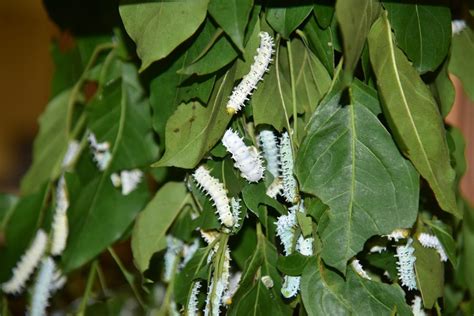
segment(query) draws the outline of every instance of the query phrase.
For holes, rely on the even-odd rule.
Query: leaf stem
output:
[[[279,67],[279,63],[280,43],[280,35],[277,35],[276,42],[276,48],[275,67],[278,91],[281,99],[281,102],[285,116],[288,133],[291,135],[291,129],[288,115],[285,103],[281,86],[280,75]]]
[[[132,275],[125,267],[119,257],[115,252],[112,247],[107,247],[108,251],[121,271],[125,279],[128,283],[138,302],[143,309],[144,310],[146,310],[146,306],[133,281]]]
[[[98,264],[98,259],[95,259],[92,263],[90,268],[85,290],[80,306],[79,310],[77,314],[79,316],[83,316],[85,313],[89,297],[91,293],[92,289],[95,279],[96,272]]]
[[[287,43],[288,55],[288,61],[290,73],[291,90],[292,94],[292,102],[293,116],[293,120],[294,132],[292,136],[292,144],[296,144],[292,147],[297,147],[298,145],[298,136],[297,138],[298,127],[297,122],[298,122],[296,98],[296,91],[294,73],[293,57],[292,54],[291,41],[289,40],[285,43]]]

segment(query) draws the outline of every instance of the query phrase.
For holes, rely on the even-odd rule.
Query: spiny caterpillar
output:
[[[214,274],[211,282],[209,286],[208,291],[204,313],[205,316],[211,315],[214,316],[219,316],[219,310],[223,300],[223,296],[229,286],[230,270],[230,252],[228,247],[226,246],[224,253],[221,271],[220,275],[216,275],[217,269],[214,270]]]
[[[285,275],[284,278],[284,282],[282,286],[281,291],[282,295],[286,298],[290,298],[296,295],[300,287],[300,283],[301,277],[299,276],[291,276]]]
[[[299,198],[297,191],[297,183],[293,173],[294,168],[294,164],[292,151],[290,139],[288,132],[284,132],[282,136],[280,142],[280,156],[281,166],[283,185],[283,195],[288,203],[296,203]]]
[[[396,249],[396,253],[395,257],[399,258],[398,259],[397,264],[398,275],[402,284],[402,285],[406,286],[409,290],[417,289],[416,278],[414,267],[414,264],[417,258],[413,255],[415,250],[411,245],[413,241],[411,238],[409,238],[407,244],[403,246],[398,246]]]
[[[467,26],[465,21],[460,19],[456,20],[453,20],[452,23],[452,34],[453,36],[458,34],[464,30]]]
[[[167,245],[167,249],[164,258],[165,263],[164,268],[164,275],[163,280],[166,282],[170,282],[174,273],[178,267],[178,263],[180,259],[180,255],[182,251],[184,243],[180,240],[170,235],[166,236]]]
[[[111,160],[110,145],[108,142],[104,142],[100,143],[97,140],[95,136],[92,132],[90,132],[88,138],[89,143],[93,156],[98,168],[100,171],[104,171],[107,167]]]
[[[292,248],[294,241],[295,237],[295,233],[297,226],[295,210],[290,210],[287,215],[282,215],[278,217],[276,224],[276,234],[280,239],[285,255],[290,255],[292,252]]]
[[[382,235],[382,237],[386,237],[388,239],[392,241],[398,242],[400,239],[404,239],[408,237],[410,233],[408,229],[396,229],[389,234],[387,235]]]
[[[68,220],[66,211],[69,206],[69,201],[67,197],[66,186],[64,177],[62,176],[58,182],[56,193],[56,207],[52,225],[52,233],[51,254],[55,256],[62,254],[65,248],[68,235]]]
[[[370,276],[367,273],[363,268],[363,267],[360,263],[358,259],[353,259],[351,263],[351,265],[354,269],[361,277],[366,279],[371,280]]]
[[[62,168],[66,168],[70,167],[73,162],[76,158],[79,152],[80,146],[79,142],[75,140],[73,140],[69,142],[67,150],[62,162]]]
[[[13,270],[13,274],[10,280],[4,283],[2,286],[3,291],[7,293],[20,293],[31,275],[40,261],[42,256],[45,252],[47,244],[47,234],[43,230],[39,229],[33,241]]]
[[[275,179],[279,177],[280,166],[279,157],[279,150],[277,142],[277,138],[273,132],[269,130],[262,130],[259,134],[258,138],[263,151],[263,155],[267,163],[267,170],[273,175]]]
[[[46,315],[46,309],[48,301],[54,287],[55,270],[56,268],[54,261],[51,257],[46,257],[48,258],[43,259],[38,275],[36,282],[33,289],[32,301],[30,311],[30,316],[41,316]]]
[[[222,183],[221,183],[215,178],[211,176],[209,171],[203,166],[199,166],[196,170],[193,175],[199,187],[205,191],[206,195],[209,195],[213,201],[215,206],[216,206],[218,217],[221,223],[227,227],[231,228],[234,224],[234,220],[233,215],[230,209],[230,202],[227,196],[227,192]]]
[[[240,224],[239,224],[241,212],[240,211],[241,206],[240,202],[241,202],[240,198],[236,198],[232,197],[230,203],[231,201],[231,210],[234,221],[234,228],[236,229],[240,227]]]
[[[263,176],[265,170],[263,166],[261,158],[258,152],[255,147],[251,146],[246,146],[240,136],[230,128],[225,132],[221,142],[232,155],[233,160],[235,161],[234,166],[241,171],[241,176],[250,182],[258,182]]]
[[[264,74],[267,70],[273,53],[274,52],[273,47],[274,46],[273,39],[267,32],[259,32],[260,40],[260,46],[257,50],[257,54],[254,58],[254,62],[251,66],[250,72],[244,76],[242,80],[233,90],[226,107],[229,114],[234,114],[240,110],[248,99],[252,92],[256,87],[257,83],[262,80]]]
[[[413,299],[411,307],[412,309],[413,316],[426,316],[426,314],[423,308],[423,305],[422,300],[420,296],[415,295],[414,299]]]
[[[444,262],[448,260],[446,253],[444,248],[437,237],[435,235],[431,235],[426,233],[423,233],[419,234],[418,239],[422,246],[426,247],[427,248],[434,248],[438,253],[440,257],[440,260]]]
[[[199,314],[198,305],[198,298],[199,290],[201,286],[201,282],[200,281],[196,281],[193,286],[191,292],[191,294],[189,298],[186,310],[186,315],[191,316],[196,316]]]

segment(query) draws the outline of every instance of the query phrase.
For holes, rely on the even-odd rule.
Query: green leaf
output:
[[[234,48],[231,43],[228,39],[220,30],[216,30],[213,36],[215,39],[215,41],[210,49],[205,48],[205,51],[201,57],[190,65],[178,71],[178,73],[190,74],[203,75],[209,74],[217,71],[221,69],[227,65],[231,62],[237,57],[238,53]]]
[[[142,209],[149,197],[145,184],[141,183],[136,189],[126,196],[122,195],[121,190],[114,187],[111,182],[109,173],[103,173],[86,184],[76,180],[74,185],[69,187],[70,197],[70,207],[67,212],[70,226],[70,232],[65,250],[62,259],[62,268],[66,273],[78,268],[93,258],[114,242],[119,239],[133,221],[137,213]]]
[[[455,89],[453,84],[449,77],[448,70],[448,62],[444,62],[441,68],[437,73],[435,80],[432,85],[433,94],[438,102],[440,111],[443,118],[447,116],[451,110],[454,104],[455,96]]]
[[[450,164],[449,155],[442,119],[436,104],[429,90],[405,56],[394,44],[391,29],[386,14],[374,24],[369,36],[369,44],[370,58],[377,78],[377,82],[383,101],[383,110],[396,139],[403,152],[408,156],[422,176],[427,180],[435,194],[437,201],[442,209],[459,217],[463,217],[456,205],[454,190],[454,180],[455,174]]]
[[[418,177],[412,165],[402,157],[390,135],[374,114],[357,102],[347,105],[341,103],[340,93],[325,99],[318,107],[307,127],[308,132],[302,143],[296,162],[295,172],[303,191],[317,196],[330,208],[324,214],[328,222],[318,228],[323,245],[321,254],[326,263],[344,272],[347,260],[363,249],[366,240],[374,235],[388,234],[396,228],[411,227],[417,217],[419,188]]]
[[[70,90],[65,90],[50,101],[46,109],[39,119],[39,132],[35,140],[33,150],[33,163],[22,180],[21,185],[21,190],[23,194],[28,194],[37,191],[46,181],[55,179],[59,174],[62,160],[67,149],[68,143],[67,117],[68,113],[68,103],[70,95]]]
[[[195,167],[206,153],[220,140],[231,118],[226,112],[225,107],[228,96],[232,90],[235,68],[232,68],[217,82],[209,104],[205,107],[197,102],[192,102],[188,104],[181,104],[173,115],[169,118],[166,128],[166,150],[164,155],[153,167],[172,166],[191,169]]]
[[[230,37],[235,45],[241,50],[243,50],[245,28],[253,5],[253,0],[210,0],[208,8],[209,13],[214,19]]]
[[[166,232],[186,203],[188,194],[184,183],[180,182],[167,182],[157,193],[138,216],[133,229],[131,243],[134,261],[138,269],[142,273],[148,269],[149,262],[153,254],[166,248]]]
[[[328,28],[331,24],[335,9],[334,6],[335,1],[331,0],[321,0],[323,1],[318,1],[318,3],[314,5],[314,14],[316,17],[318,24],[324,29]]]
[[[282,80],[282,76],[280,71],[277,72],[277,65],[271,65],[268,74],[264,76],[263,82],[259,83],[256,90],[254,92],[251,100],[254,120],[255,125],[268,124],[274,127],[278,131],[282,131],[285,126],[286,128],[286,117],[287,113],[291,113],[291,88],[286,80]],[[278,63],[279,57],[279,47],[277,47],[277,57],[275,58]]]
[[[157,156],[158,149],[153,139],[149,105],[139,81],[137,71],[134,65],[129,63],[123,63],[121,66],[121,80],[117,80],[104,87],[103,92],[99,97],[95,98],[87,108],[89,129],[94,133],[99,141],[107,141],[111,144],[113,159],[110,164],[109,169],[115,171],[148,166]]]
[[[0,260],[2,263],[0,266],[0,283],[5,281],[11,276],[12,270],[21,256],[28,247],[35,236],[40,224],[40,213],[44,206],[45,199],[47,198],[47,190],[46,186],[42,186],[33,194],[26,195],[19,199],[15,206],[12,210],[6,226],[1,228],[1,234],[4,235],[4,243],[0,250]]]
[[[466,28],[458,34],[453,36],[451,47],[451,54],[448,67],[449,71],[460,79],[463,85],[464,90],[470,99],[474,101],[474,78],[472,75],[474,72],[474,61],[472,58],[472,53],[474,50],[474,31],[470,28]]]
[[[303,270],[308,263],[310,259],[309,257],[302,255],[298,252],[293,253],[287,256],[278,256],[277,266],[280,271],[285,275],[298,276],[302,274]]]
[[[366,85],[359,80],[355,79],[352,86],[352,97],[355,103],[359,104],[368,108],[374,115],[378,115],[382,113],[381,106],[379,100],[378,95],[376,90]]]
[[[332,27],[324,29],[321,29],[318,25],[315,18],[311,17],[304,26],[303,31],[305,35],[308,45],[321,62],[326,68],[331,76],[334,72],[334,37],[336,36]]]
[[[344,52],[345,64],[345,68],[349,73],[353,73],[363,49],[366,39],[372,24],[380,14],[381,11],[379,2],[375,0],[346,0],[344,1],[337,1],[336,6],[336,16],[339,23],[343,39]]]
[[[182,0],[178,1],[165,1],[137,3],[131,4],[125,2],[119,6],[119,11],[126,30],[129,35],[135,42],[137,46],[137,54],[142,59],[141,71],[147,68],[153,62],[162,59],[168,55],[180,44],[194,34],[206,17],[208,0]]]
[[[337,273],[325,268],[321,260],[313,257],[304,270],[301,281],[301,294],[305,308],[309,315],[392,315],[395,310],[400,315],[412,315],[410,307],[405,303],[404,292],[400,287],[386,284],[375,281],[367,280],[361,277],[351,268],[348,269],[346,282]]]
[[[280,33],[283,38],[288,40],[292,32],[306,19],[313,9],[313,5],[297,5],[299,6],[285,7],[272,7],[267,10],[266,19],[269,24],[276,32]]]
[[[451,40],[451,16],[449,4],[437,3],[430,4],[407,2],[394,2],[384,1],[383,5],[388,12],[388,16],[393,30],[396,36],[398,46],[403,50],[420,73],[430,71],[434,71],[441,63],[447,55]]]
[[[438,298],[443,296],[444,280],[444,264],[440,261],[438,253],[433,249],[423,247],[416,239],[413,244],[415,251],[414,255],[416,256],[415,267],[417,282],[418,287],[422,295],[423,304],[426,309],[431,309]]]
[[[258,214],[258,206],[264,204],[272,207],[276,210],[281,214],[285,214],[286,212],[281,204],[276,200],[271,198],[266,195],[266,189],[264,183],[260,182],[261,183],[256,183],[248,184],[243,188],[242,193],[243,199],[246,205],[250,210],[256,214]]]
[[[456,173],[456,183],[458,183],[464,175],[466,171],[467,166],[466,165],[466,159],[465,150],[466,148],[465,139],[461,130],[455,127],[450,126],[447,132],[447,138],[450,151],[451,163]]]
[[[440,242],[444,249],[448,257],[454,268],[458,267],[457,266],[456,249],[456,245],[454,240],[451,234],[448,230],[448,226],[439,220],[435,220],[433,221],[428,221],[427,223],[430,227]]]

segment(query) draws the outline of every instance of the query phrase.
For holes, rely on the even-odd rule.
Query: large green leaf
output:
[[[166,246],[166,233],[176,217],[184,206],[187,200],[187,191],[183,182],[167,182],[156,194],[152,200],[148,204],[138,217],[135,223],[133,231],[131,244],[135,263],[139,270],[143,272],[148,269],[149,262],[153,254],[165,248]]]
[[[253,0],[210,0],[208,8],[209,13],[214,19],[230,37],[235,45],[241,50],[243,50],[244,44],[244,33],[253,4]]]
[[[270,7],[267,11],[266,19],[272,28],[277,32],[281,34],[284,39],[289,39],[291,34],[306,18],[311,12],[314,6],[311,5],[298,5],[290,7]]]
[[[450,164],[449,155],[443,123],[436,103],[429,90],[405,56],[394,44],[390,24],[385,14],[374,25],[369,35],[369,44],[370,58],[377,78],[377,82],[383,101],[383,109],[398,143],[404,153],[408,156],[422,176],[427,180],[435,194],[437,200],[442,209],[459,217],[463,216],[456,207],[454,188],[454,180],[455,174]]]
[[[140,3],[136,3],[124,2],[119,8],[120,14],[126,30],[129,35],[135,42],[137,46],[137,52],[142,61],[141,71],[145,69],[153,62],[162,59],[168,55],[180,44],[191,36],[198,28],[205,19],[207,11],[208,0],[181,0],[177,1],[152,1]]]
[[[439,256],[435,249],[425,248],[419,242],[415,240],[413,244],[415,251],[414,255],[416,256],[415,267],[417,282],[423,300],[423,304],[425,308],[431,309],[438,298],[443,296],[444,280],[444,264],[440,261]]]
[[[70,230],[66,248],[63,254],[62,261],[63,271],[68,272],[77,268],[93,258],[114,242],[119,239],[132,222],[137,214],[143,207],[148,199],[149,195],[145,184],[141,183],[136,189],[126,196],[122,195],[121,190],[114,187],[110,179],[110,173],[106,172],[94,177],[89,183],[83,183],[74,178],[70,181],[75,183],[69,187],[70,197],[70,207],[68,211]]]
[[[197,102],[192,102],[188,104],[181,104],[173,115],[169,118],[166,128],[166,150],[164,155],[158,162],[153,165],[156,167],[169,166],[173,166],[190,169],[195,167],[202,158],[221,138],[231,118],[226,112],[225,107],[228,97],[233,87],[235,68],[231,68],[217,83],[209,103],[206,108]]]
[[[22,180],[21,185],[21,191],[25,194],[31,193],[37,190],[48,180],[53,179],[59,175],[62,160],[68,145],[67,117],[68,111],[68,103],[70,95],[70,90],[65,90],[50,101],[45,111],[41,116],[39,120],[40,129],[34,143],[33,154],[33,162],[27,173]]]
[[[447,55],[451,39],[451,16],[449,4],[447,6],[439,3],[430,4],[393,1],[395,2],[384,1],[384,6],[388,13],[390,23],[395,33],[398,46],[403,50],[419,72],[433,71],[439,66]]]
[[[301,282],[301,294],[306,311],[310,316],[315,315],[393,315],[394,311],[399,315],[412,315],[410,307],[406,304],[403,290],[399,287],[365,279],[361,277],[351,268],[348,269],[346,281],[336,273],[326,268],[320,259],[312,258],[303,271]]]
[[[458,34],[454,35],[452,39],[451,54],[448,68],[450,72],[458,77],[461,81],[465,92],[466,92],[470,99],[474,101],[474,76],[472,75],[474,72],[474,61],[472,57],[474,50],[474,31],[470,28],[466,28]]]
[[[372,24],[380,14],[380,4],[375,0],[346,0],[344,1],[337,1],[336,6],[336,16],[339,23],[343,39],[345,64],[345,68],[348,72],[353,73],[363,49],[366,39],[368,33]]]
[[[303,191],[316,195],[330,208],[325,214],[325,225],[320,225],[319,231],[323,246],[321,254],[326,263],[344,272],[346,268],[346,262],[363,248],[365,241],[374,235],[388,234],[396,228],[409,227],[414,223],[417,214],[419,189],[418,176],[412,165],[402,157],[388,132],[371,111],[357,100],[353,100],[353,104],[343,104],[338,93],[324,99],[317,109],[308,125],[308,130],[298,153],[295,172]]]

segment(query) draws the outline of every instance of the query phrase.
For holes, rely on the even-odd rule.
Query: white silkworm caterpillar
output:
[[[291,276],[285,275],[284,278],[284,282],[282,286],[281,291],[282,295],[286,298],[290,298],[296,295],[300,287],[300,283],[301,277],[299,276]]]
[[[210,315],[214,316],[218,316],[221,304],[223,300],[223,296],[225,292],[229,286],[230,270],[230,252],[227,246],[224,253],[223,263],[220,275],[216,275],[216,269],[214,272],[213,278],[210,284],[206,300],[206,306],[204,311],[204,315],[206,316]]]
[[[48,258],[43,259],[33,291],[30,313],[31,316],[41,316],[46,315],[46,309],[51,292],[52,286],[54,279],[55,273],[55,263],[51,257],[46,257]]]
[[[198,282],[195,282],[192,288],[190,297],[189,298],[187,306],[187,311],[186,315],[191,316],[197,316],[199,311],[198,308],[198,298],[199,290],[201,286],[201,281],[196,281]]]
[[[457,19],[459,20],[453,20],[452,23],[452,34],[455,35],[456,35],[463,31],[467,26],[465,21],[461,19]]]
[[[56,256],[62,254],[66,246],[67,239],[68,235],[68,220],[66,212],[69,206],[69,201],[67,195],[67,191],[64,176],[62,176],[58,182],[56,193],[56,207],[53,219],[52,228],[52,233],[51,254]]]
[[[104,171],[107,167],[109,164],[111,160],[110,145],[108,142],[104,142],[100,143],[98,142],[95,135],[91,132],[90,131],[88,138],[89,143],[94,160],[96,162],[97,166],[100,171]]]
[[[231,228],[234,224],[234,219],[230,209],[230,202],[223,184],[219,182],[219,180],[211,176],[209,171],[203,166],[199,166],[196,170],[193,175],[199,187],[205,191],[207,195],[209,195],[213,202],[216,207],[218,217],[221,223],[227,227]]]
[[[396,249],[396,253],[395,257],[399,258],[398,259],[397,264],[398,275],[402,285],[406,286],[410,290],[417,289],[416,278],[414,267],[414,264],[417,258],[413,255],[415,250],[411,245],[413,241],[411,238],[409,238],[407,244],[402,246],[398,246]]]
[[[263,152],[263,155],[267,163],[267,169],[274,177],[276,179],[279,177],[280,171],[279,150],[277,142],[277,138],[273,132],[269,130],[262,130],[259,134],[258,138]]]
[[[299,197],[297,191],[297,183],[293,173],[294,168],[294,164],[292,151],[290,138],[288,132],[284,132],[282,136],[280,142],[280,156],[281,166],[283,185],[283,195],[287,202],[294,203],[298,201]]]
[[[245,106],[245,101],[247,101],[260,80],[263,80],[263,75],[267,70],[270,63],[273,52],[274,52],[273,47],[274,46],[273,39],[267,32],[259,32],[260,40],[260,46],[257,50],[257,54],[254,58],[254,63],[251,65],[250,72],[244,76],[242,80],[233,90],[226,107],[229,114],[233,114],[237,112]]]
[[[363,278],[370,280],[371,280],[370,276],[367,273],[363,268],[363,267],[360,263],[358,259],[353,259],[351,263],[351,265],[357,273],[358,274]]]
[[[231,201],[231,208],[232,214],[234,221],[234,229],[236,229],[240,227],[240,224],[239,224],[241,212],[240,211],[241,206],[240,202],[241,202],[240,198],[236,198],[232,197],[230,203]]]
[[[121,171],[120,176],[121,181],[120,181],[122,188],[122,195],[127,195],[136,189],[136,188],[141,181],[141,180],[143,176],[143,172],[138,169],[134,169],[129,171],[125,170]]]
[[[227,305],[231,305],[232,303],[232,298],[236,292],[239,286],[240,281],[242,274],[240,271],[239,272],[232,274],[230,277],[229,285],[223,296],[223,302]]]
[[[250,182],[258,182],[263,176],[265,168],[263,166],[261,158],[256,148],[252,146],[246,146],[240,136],[230,128],[225,132],[221,142],[232,155],[233,160],[235,161],[234,166],[241,171],[241,176]]]
[[[414,316],[426,316],[426,314],[423,308],[422,300],[420,296],[415,295],[414,299],[413,299],[411,307],[412,307],[412,312]]]
[[[13,274],[10,280],[2,284],[2,288],[4,292],[9,293],[20,293],[31,275],[40,261],[41,258],[45,252],[47,244],[47,235],[44,231],[40,229],[37,233],[33,241],[13,270]]]
[[[305,238],[301,235],[300,235],[297,242],[296,246],[296,250],[305,256],[312,256],[313,254],[313,245],[314,239],[310,237],[311,238]]]
[[[62,167],[64,168],[68,168],[76,158],[78,153],[79,153],[80,145],[78,141],[74,140],[73,140],[69,142],[67,150],[62,162]]]
[[[373,253],[381,253],[385,251],[386,251],[386,247],[378,246],[373,246],[372,248],[371,246],[370,252]]]
[[[404,239],[408,237],[410,233],[408,229],[396,229],[389,234],[387,235],[381,235],[392,241],[398,242],[400,239]]]
[[[423,233],[419,234],[418,239],[422,246],[426,247],[427,248],[434,248],[438,253],[440,257],[440,260],[444,262],[448,260],[448,258],[444,248],[437,237],[435,235],[431,235],[426,233]]]
[[[279,237],[284,250],[285,255],[288,255],[292,253],[292,249],[294,241],[296,228],[297,228],[297,224],[295,210],[289,210],[288,215],[282,215],[277,218],[276,226],[276,235]]]
[[[164,275],[163,280],[169,283],[173,275],[178,267],[178,264],[183,246],[184,243],[180,240],[170,235],[166,236],[167,245],[167,249],[164,258],[165,262],[164,269]]]

